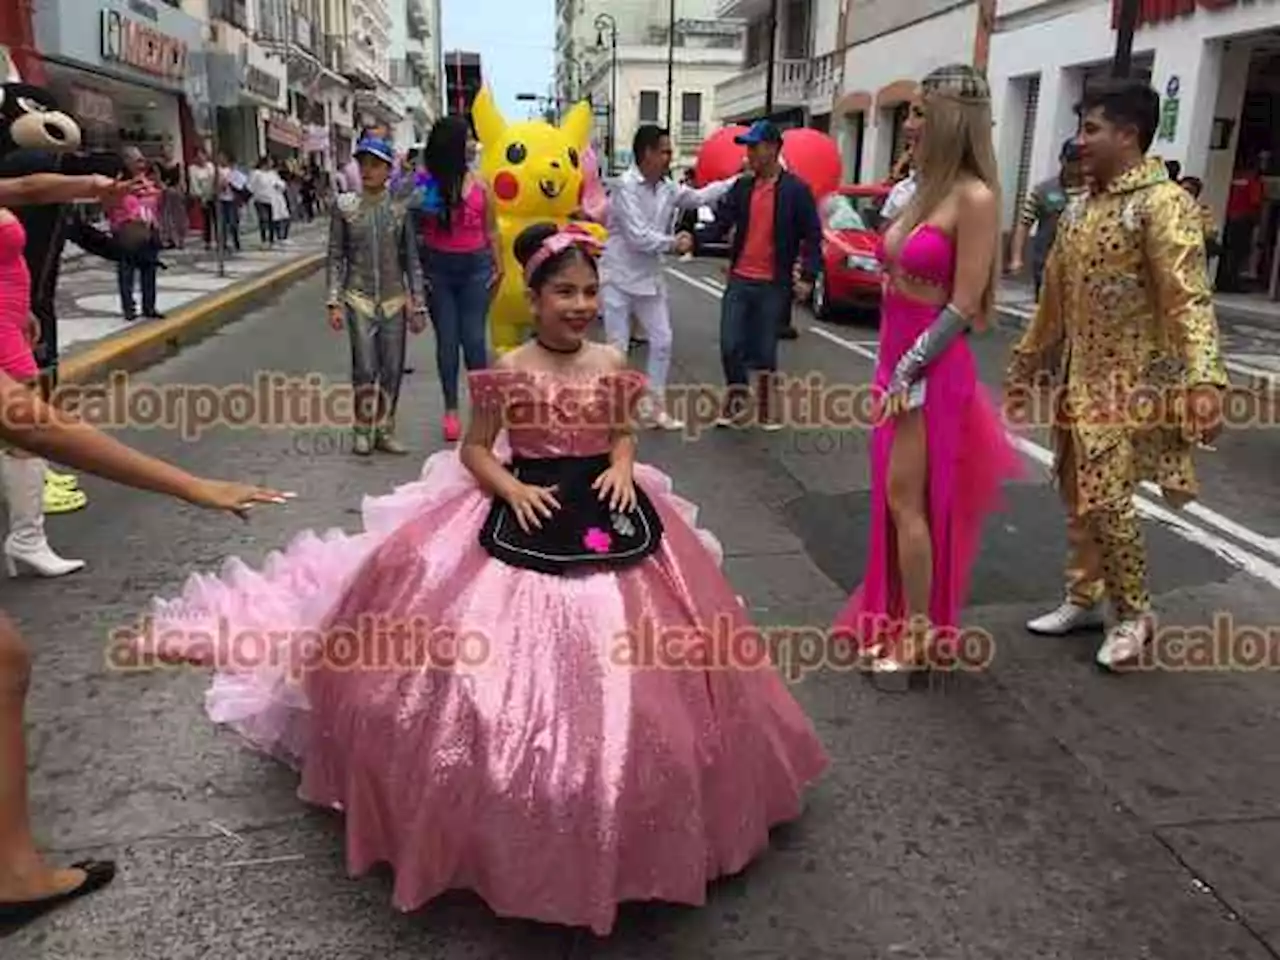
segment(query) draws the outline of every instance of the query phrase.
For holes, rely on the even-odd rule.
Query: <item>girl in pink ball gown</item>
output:
[[[596,243],[588,234],[548,224],[528,228],[516,243],[536,321],[537,338],[470,378],[472,418],[461,448],[430,457],[419,481],[364,503],[365,531],[357,536],[305,534],[256,572],[235,560],[220,578],[195,576],[180,599],[156,604],[150,624],[131,643],[151,656],[192,660],[218,668],[206,703],[212,718],[299,768],[303,800],[344,812],[349,869],[358,874],[381,862],[393,865],[395,906],[411,911],[449,889],[472,889],[498,914],[610,932],[621,901],[656,900],[701,905],[711,879],[740,871],[767,847],[770,827],[800,815],[803,791],[829,762],[811,725],[753,639],[758,637],[720,567],[720,549],[661,472],[636,462],[630,411],[645,387],[617,352],[584,337],[597,312]],[[698,643],[710,633],[719,638],[715,653]]]
[[[998,279],[999,183],[991,132],[990,94],[985,77],[964,64],[935,69],[922,83],[905,125],[916,186],[880,241],[886,274],[875,382],[886,398],[884,413],[871,438],[871,532],[864,579],[836,620],[836,636],[854,638],[871,663],[873,678],[881,689],[905,691],[913,674],[957,663],[959,622],[986,515],[996,506],[1003,482],[1021,474],[1021,462],[983,385],[966,335],[972,327],[981,330],[993,310]]]

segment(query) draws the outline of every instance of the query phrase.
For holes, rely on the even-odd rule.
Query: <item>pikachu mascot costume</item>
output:
[[[559,127],[540,120],[508,124],[499,111],[487,86],[478,93],[472,108],[472,120],[481,149],[480,173],[491,187],[497,202],[496,216],[503,254],[503,281],[489,309],[490,344],[495,355],[505,353],[523,344],[533,332],[523,288],[523,273],[513,253],[514,241],[527,226],[540,222],[568,223],[580,207],[584,182],[584,155],[588,149],[593,117],[589,103],[579,102],[565,114]],[[606,230],[597,224],[583,223],[603,242]]]

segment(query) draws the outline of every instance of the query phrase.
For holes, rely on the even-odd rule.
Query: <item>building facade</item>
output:
[[[720,0],[716,15],[725,18],[738,18],[746,23],[742,63],[736,74],[719,85],[716,92],[716,118],[723,123],[742,123],[765,117],[784,127],[809,126],[829,132],[834,99],[841,86],[844,64],[839,52],[842,0]]]
[[[1264,296],[1280,300],[1280,257],[1276,256],[1280,222],[1280,168],[1274,166],[1280,151],[1280,19],[1278,0],[1208,0],[1158,3],[1146,0],[1133,42],[1133,65],[1163,96],[1162,123],[1151,152],[1181,164],[1184,174],[1198,177],[1205,183],[1203,197],[1222,224],[1233,172],[1262,160],[1269,191],[1258,240],[1263,252],[1258,272]],[[1000,0],[992,48],[990,75],[995,101],[996,135],[1005,193],[1005,228],[1012,224],[1018,197],[1032,184],[1055,173],[1060,144],[1078,129],[1074,106],[1090,82],[1108,74],[1115,47],[1116,0],[1090,0],[1084,3],[1056,0]]]
[[[441,31],[440,0],[393,0],[391,5],[393,22],[391,48],[393,85],[398,88],[404,100],[407,115],[393,130],[398,146],[404,147],[425,141],[431,125],[441,113],[440,77],[439,72]]]
[[[589,98],[596,118],[595,147],[615,171],[632,163],[631,143],[636,127],[647,122],[671,127],[676,166],[690,165],[703,139],[715,128],[718,86],[741,70],[744,26],[739,20],[716,18],[717,0],[676,0],[673,24],[670,5],[584,0],[562,0],[557,5],[557,58],[555,98],[560,109]],[[668,104],[668,65],[670,61],[671,99]]]
[[[987,71],[993,55],[991,45],[995,0],[904,0],[895,4],[876,0],[848,0],[839,20],[843,66],[842,88],[835,104],[832,131],[840,146],[846,180],[857,182],[882,180],[890,174],[904,147],[902,129],[912,96],[920,80],[933,69],[951,63],[965,63]]]

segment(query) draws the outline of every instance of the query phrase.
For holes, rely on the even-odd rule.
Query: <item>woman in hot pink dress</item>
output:
[[[234,560],[220,578],[195,577],[179,600],[157,604],[152,621],[125,651],[215,664],[219,668],[207,702],[211,717],[300,768],[302,798],[345,813],[348,864],[356,874],[384,861],[395,869],[394,904],[409,911],[451,888],[474,890],[499,914],[610,932],[619,902],[648,899],[701,905],[711,879],[739,871],[767,847],[770,827],[800,815],[803,789],[824,771],[828,760],[810,724],[778,675],[719,564],[720,548],[658,470],[637,463],[630,414],[645,385],[617,352],[584,338],[596,315],[598,282],[593,239],[546,223],[525,230],[516,246],[536,315],[537,338],[470,377],[473,416],[460,449],[433,455],[419,481],[364,504],[365,532],[355,537],[305,534],[257,572]]]
[[[872,435],[871,533],[864,580],[836,620],[836,633],[853,638],[871,661],[873,679],[884,689],[905,690],[913,673],[955,662],[954,644],[986,513],[994,509],[1003,482],[1021,473],[1020,461],[994,405],[982,387],[966,335],[972,326],[981,330],[992,311],[998,278],[999,188],[991,134],[990,92],[985,79],[966,65],[940,67],[924,79],[905,125],[918,184],[907,205],[883,236],[881,254],[886,270],[875,385],[886,394],[884,415]]]
[[[62,483],[48,484],[45,460],[18,449],[0,449],[0,480],[8,513],[8,534],[2,547],[5,568],[11,578],[28,572],[45,577],[61,577],[78,571],[85,566],[84,560],[64,558],[53,550],[46,537],[45,516],[48,507],[64,512],[82,508],[88,499],[82,491]],[[26,233],[21,221],[8,209],[0,208],[0,371],[34,391],[40,374],[33,351],[40,327],[31,314],[31,276],[25,257]]]

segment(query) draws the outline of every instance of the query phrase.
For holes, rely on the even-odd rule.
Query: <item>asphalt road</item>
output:
[[[294,775],[209,725],[201,707],[206,678],[188,670],[125,678],[105,670],[102,652],[111,629],[132,623],[152,595],[174,594],[189,571],[214,567],[229,553],[257,562],[304,527],[354,527],[360,496],[415,478],[421,458],[354,460],[342,433],[219,428],[190,441],[169,430],[131,431],[134,443],[202,472],[266,482],[300,493],[289,508],[264,510],[246,525],[85,478],[93,502],[82,513],[49,521],[54,545],[90,566],[64,581],[5,583],[0,603],[21,620],[37,655],[30,724],[35,803],[41,838],[68,860],[87,854],[118,857],[123,873],[113,886],[4,942],[2,954],[25,960],[184,960],[188,958],[522,960],[526,958],[839,958],[1190,960],[1275,957],[1280,946],[1280,758],[1273,747],[1278,702],[1273,670],[1163,670],[1116,678],[1097,674],[1091,663],[1098,636],[1046,641],[1025,634],[1024,619],[1057,602],[1063,541],[1060,511],[1029,446],[1027,480],[1009,489],[1007,509],[992,521],[966,621],[991,633],[998,645],[991,670],[908,696],[880,695],[856,674],[813,672],[795,686],[835,761],[800,822],[778,831],[774,849],[740,876],[715,885],[703,909],[629,906],[611,940],[494,917],[469,896],[448,897],[415,916],[392,911],[387,877],[347,879],[335,820],[298,802]],[[765,624],[827,624],[860,574],[867,516],[866,435],[857,431],[790,430],[646,436],[642,456],[668,470],[726,545],[728,574]],[[1273,431],[1234,431],[1206,463],[1205,515],[1148,523],[1154,592],[1165,625],[1211,623],[1217,612],[1235,626],[1275,624],[1280,573]],[[232,385],[263,370],[344,376],[345,342],[325,328],[317,279],[143,376],[148,383]],[[716,289],[706,279],[672,280],[677,383],[719,382]],[[797,311],[800,339],[782,345],[785,367],[852,383],[868,378],[873,329],[817,325]],[[440,410],[429,337],[412,347],[418,370],[406,383],[405,434],[425,453],[437,447],[434,424]],[[998,376],[1008,334],[975,340],[986,376]],[[715,277],[713,264],[679,264],[686,277]]]

